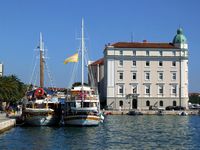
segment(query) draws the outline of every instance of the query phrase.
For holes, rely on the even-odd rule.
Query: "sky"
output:
[[[178,28],[182,27],[185,35],[188,41],[189,49],[189,92],[200,92],[200,64],[199,60],[200,52],[199,47],[200,37],[200,0],[168,0],[164,1],[158,0],[95,0],[22,0],[0,0],[0,60],[4,65],[4,75],[8,75],[15,74],[23,83],[29,83],[31,78],[33,67],[34,69],[34,57],[36,53],[35,49],[39,43],[39,35],[41,31],[44,38],[45,45],[48,50],[48,57],[47,62],[55,87],[67,87],[70,79],[73,64],[65,65],[63,63],[64,59],[75,53],[81,42],[77,39],[81,32],[81,20],[83,17],[85,22],[86,42],[86,46],[91,60],[96,60],[102,57],[105,44],[123,41],[126,42],[131,41],[131,34],[134,42],[142,42],[144,39],[150,42],[172,42]]]

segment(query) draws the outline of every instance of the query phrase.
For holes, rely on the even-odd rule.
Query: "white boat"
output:
[[[27,97],[26,101],[24,101],[22,112],[22,115],[24,119],[25,124],[37,126],[49,126],[58,124],[59,122],[60,117],[59,116],[59,104],[58,97],[54,97],[53,95],[48,93],[48,90],[43,88],[44,86],[44,48],[42,39],[42,35],[40,33],[40,44],[39,48],[40,52],[40,88],[38,88],[29,92],[27,92]]]
[[[89,87],[84,85],[84,54],[85,50],[84,43],[84,30],[83,25],[84,27],[83,19],[82,21],[82,35],[81,46],[82,66],[82,79],[81,86],[76,86],[72,88],[69,94],[66,98],[66,106],[63,118],[64,125],[83,126],[95,126],[99,125],[99,123],[103,121],[104,117],[101,114],[100,109],[100,105],[99,96],[96,89],[95,91],[94,88]]]
[[[181,113],[180,111],[178,115],[181,116],[187,116],[189,114],[187,112],[183,111]]]

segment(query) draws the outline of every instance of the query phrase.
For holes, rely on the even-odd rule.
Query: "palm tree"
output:
[[[9,75],[11,76],[6,76],[0,77],[0,100],[2,101],[11,102],[15,102],[19,100],[24,96],[26,88],[25,87],[24,83],[19,80],[15,75]]]

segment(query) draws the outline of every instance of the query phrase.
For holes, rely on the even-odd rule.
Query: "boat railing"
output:
[[[95,95],[90,96],[92,95],[87,95],[83,97],[84,100],[98,100],[98,97]],[[69,98],[67,99],[71,100],[69,99],[74,100],[82,100],[82,97],[83,96],[77,95],[76,96],[72,96]]]

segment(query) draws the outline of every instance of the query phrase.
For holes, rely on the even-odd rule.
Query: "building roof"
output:
[[[119,42],[109,45],[112,46],[115,48],[155,48],[170,49],[178,49],[172,44],[174,43],[150,43],[145,41],[143,42]]]
[[[104,63],[104,58],[102,58],[96,61],[89,65],[98,65],[96,64],[103,65]]]

